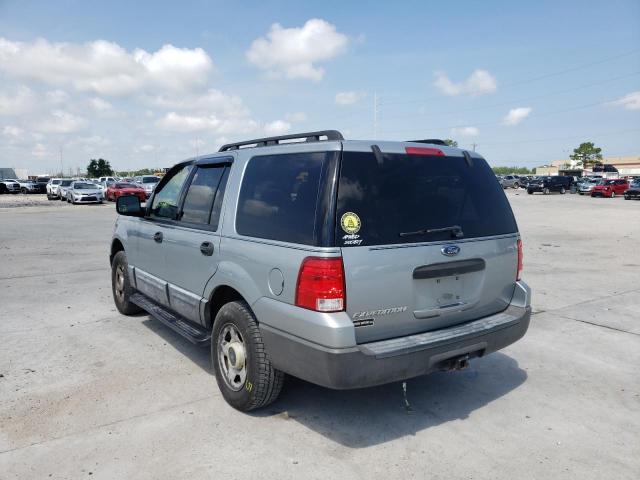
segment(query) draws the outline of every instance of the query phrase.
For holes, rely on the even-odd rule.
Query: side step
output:
[[[130,297],[130,301],[144,310],[154,318],[184,337],[192,343],[198,345],[202,345],[208,343],[211,338],[211,333],[204,329],[195,325],[192,323],[169,311],[159,304],[140,293],[135,293]]]

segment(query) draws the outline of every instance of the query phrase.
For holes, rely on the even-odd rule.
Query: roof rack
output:
[[[448,145],[445,141],[438,139],[423,139],[421,140],[409,140],[408,142],[418,143],[433,144],[446,146]]]
[[[343,134],[336,130],[322,130],[324,131],[307,132],[303,133],[269,137],[244,141],[240,142],[226,144],[220,147],[219,152],[221,152],[240,149],[241,147],[252,148],[279,145],[281,141],[286,140],[301,139],[305,139],[306,142],[312,142],[323,141],[320,137],[327,137],[324,141],[339,140],[344,140]]]

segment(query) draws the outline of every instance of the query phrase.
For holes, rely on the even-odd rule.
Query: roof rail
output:
[[[269,137],[244,141],[240,142],[226,144],[220,147],[219,152],[234,150],[237,150],[244,146],[253,146],[248,148],[252,148],[279,145],[281,141],[285,140],[300,139],[305,139],[306,142],[313,142],[322,141],[320,137],[326,137],[326,141],[337,140],[344,140],[343,134],[336,130],[322,130],[324,131],[307,132],[303,133]]]
[[[418,143],[433,144],[446,146],[448,145],[445,141],[438,139],[423,139],[421,140],[409,140],[408,142]]]

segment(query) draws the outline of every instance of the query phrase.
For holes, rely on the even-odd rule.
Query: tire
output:
[[[614,190],[613,192],[612,190],[610,198],[615,198],[616,194]]]
[[[26,194],[28,193],[27,189],[23,187],[22,189],[21,187],[21,192],[22,194]]]
[[[516,189],[520,188],[519,187],[519,183],[517,182],[516,182],[513,184],[513,188]]]
[[[566,189],[563,187],[561,187],[560,192],[560,194],[564,194],[566,193]]]
[[[125,315],[132,315],[141,312],[142,309],[129,301],[130,296],[135,292],[129,281],[126,255],[124,251],[118,251],[114,257],[112,263],[112,272],[111,276],[112,282],[112,291],[115,305],[119,312]]]
[[[550,192],[549,188],[544,188],[543,190],[543,194],[546,195],[548,195]]]
[[[225,400],[234,408],[244,412],[263,407],[275,401],[281,392],[284,380],[284,373],[273,368],[265,349],[257,322],[248,305],[242,301],[234,301],[224,305],[216,315],[211,340],[211,359],[218,386]],[[242,361],[242,370],[230,368],[232,358],[234,362]],[[223,353],[226,344],[227,354]],[[241,351],[244,355],[244,362],[242,358]],[[233,353],[234,349],[238,354]]]
[[[533,195],[533,191],[529,189],[528,188],[527,193],[531,195],[532,193]]]
[[[631,198],[629,196],[625,195],[624,198],[626,200],[630,200]]]

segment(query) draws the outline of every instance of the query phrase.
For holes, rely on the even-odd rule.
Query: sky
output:
[[[339,129],[347,139],[403,140],[425,138],[453,138],[463,148],[478,150],[492,165],[536,166],[567,157],[579,143],[593,140],[606,156],[640,155],[640,1],[435,2],[253,1],[134,2],[40,1],[0,0],[0,167],[28,168],[29,174],[84,170],[90,158],[106,158],[116,170],[169,167],[183,159],[215,151],[228,141],[323,129]]]

